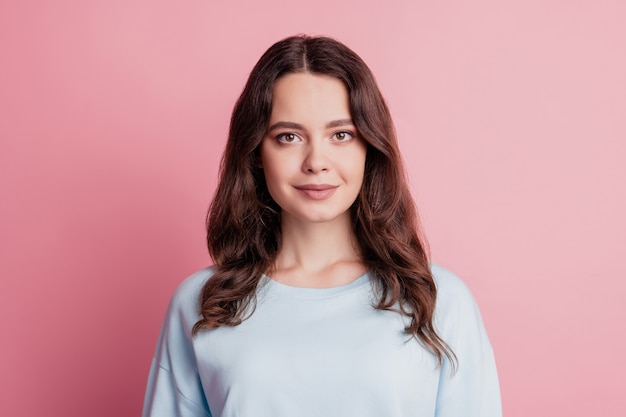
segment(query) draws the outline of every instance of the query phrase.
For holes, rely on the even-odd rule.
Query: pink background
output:
[[[623,416],[625,411],[626,224],[626,3],[620,0],[346,1],[339,0],[250,2],[122,0],[60,1],[0,1],[0,257],[0,416],[138,416],[150,361],[168,298],[181,279],[210,262],[204,247],[203,217],[214,188],[218,161],[225,139],[230,111],[253,64],[272,42],[294,33],[325,34],[339,38],[358,52],[373,69],[392,109],[434,259],[462,276],[478,299],[497,357],[506,416]]]

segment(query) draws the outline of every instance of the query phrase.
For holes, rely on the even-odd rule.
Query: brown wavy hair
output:
[[[256,291],[263,274],[273,265],[281,244],[280,208],[269,195],[260,163],[260,144],[267,130],[272,107],[273,84],[284,74],[304,72],[329,75],[341,80],[348,90],[352,120],[361,137],[368,145],[362,190],[351,208],[353,229],[359,243],[364,263],[372,277],[379,297],[374,307],[383,310],[395,310],[411,319],[405,331],[415,337],[434,353],[441,365],[444,355],[455,363],[454,354],[434,330],[433,321],[437,290],[431,272],[425,246],[419,231],[416,210],[408,187],[391,116],[371,71],[358,55],[340,42],[326,37],[312,37],[301,35],[287,38],[274,44],[263,55],[253,69],[232,113],[227,144],[221,161],[219,183],[207,216],[207,240],[209,252],[215,264],[215,272],[202,288],[200,313],[202,317],[194,326],[193,333],[222,326],[236,326],[254,312]]]

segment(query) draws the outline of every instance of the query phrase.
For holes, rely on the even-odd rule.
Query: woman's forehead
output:
[[[349,95],[346,87],[340,80],[332,76],[307,73],[294,73],[283,76],[274,84],[271,114],[269,124],[270,126],[278,122],[310,123],[327,125],[331,121],[351,119]]]

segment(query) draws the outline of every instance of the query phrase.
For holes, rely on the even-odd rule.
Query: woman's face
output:
[[[334,77],[304,73],[296,73],[283,76],[274,85],[272,107],[268,130],[261,143],[261,161],[269,193],[282,210],[282,217],[289,216],[298,221],[307,222],[327,222],[349,215],[349,208],[358,196],[363,180],[367,146],[360,137],[351,119],[348,91],[342,82]]]

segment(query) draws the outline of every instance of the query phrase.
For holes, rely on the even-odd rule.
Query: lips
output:
[[[326,184],[307,184],[299,186],[295,186],[296,191],[297,190],[305,197],[312,200],[324,200],[330,198],[334,193],[338,187],[338,186]]]

